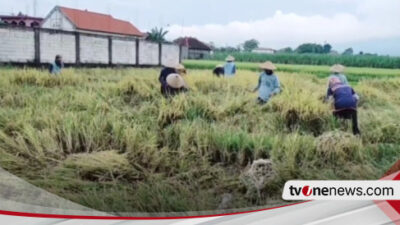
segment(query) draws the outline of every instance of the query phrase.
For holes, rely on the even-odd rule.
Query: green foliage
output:
[[[308,53],[315,53],[320,54],[325,53],[325,47],[319,44],[310,43],[306,43],[301,45],[296,49],[296,52],[301,54]],[[328,49],[328,46],[327,47]],[[330,52],[330,49],[329,50]]]
[[[353,55],[354,52],[352,48],[349,48],[345,50],[342,54],[343,55],[348,55],[346,56],[350,55]]]
[[[338,63],[346,66],[353,67],[361,67],[384,68],[400,68],[400,57],[381,56],[371,55],[341,55],[319,54],[306,53],[300,54],[287,54],[283,53],[273,54],[263,54],[247,53],[245,52],[241,53],[237,52],[225,53],[216,52],[214,55],[210,56],[210,60],[217,60],[221,61],[225,59],[228,54],[233,55],[238,62],[263,62],[268,60],[275,63],[288,64],[315,65],[333,65]]]
[[[259,41],[258,41],[254,39],[250,39],[252,40],[248,40],[244,42],[243,47],[245,51],[250,52],[255,49],[258,48],[259,44]]]
[[[154,27],[156,28],[152,28],[150,32],[148,33],[147,40],[154,41],[152,42],[162,43],[166,42],[166,40],[165,38],[169,31],[165,30],[161,27],[162,28]]]
[[[345,72],[350,82],[358,82],[367,79],[381,79],[392,78],[396,77],[400,75],[400,69],[390,69],[368,68],[364,68],[348,67]],[[322,66],[300,65],[277,64],[278,69],[276,70],[279,72],[285,72],[297,74],[308,74],[313,75],[319,78],[327,78],[330,74],[330,66]],[[184,63],[187,68],[192,69],[206,69],[211,70],[215,68],[215,65],[219,63],[218,61],[211,61],[203,60],[199,61],[195,60],[186,60]],[[259,63],[245,62],[236,62],[237,68],[239,69],[246,70],[259,71]]]

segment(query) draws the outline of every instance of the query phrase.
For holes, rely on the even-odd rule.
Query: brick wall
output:
[[[35,63],[39,64],[52,62],[57,54],[62,55],[65,62],[71,64],[77,63],[77,58],[82,65],[86,64],[115,65],[119,64],[128,65],[137,65],[137,60],[140,65],[158,65],[167,62],[179,63],[180,51],[179,46],[171,44],[163,44],[161,45],[143,40],[139,40],[137,50],[137,40],[133,38],[112,37],[101,35],[76,33],[56,30],[44,29],[35,30],[28,28],[19,28],[0,26],[0,63]]]
[[[159,63],[159,46],[157,43],[153,43],[144,41],[141,40],[139,43],[139,64],[142,65],[158,65]]]
[[[180,51],[179,46],[175,45],[162,44],[162,55],[161,59],[163,66],[165,62],[166,63],[170,63],[177,64],[179,63]]]
[[[112,60],[113,64],[136,64],[136,41],[134,40],[125,40],[113,39],[112,42]]]
[[[2,28],[0,31],[0,62],[16,62],[20,63],[33,62],[35,57],[35,52],[34,33],[33,31],[20,29]]]
[[[83,63],[91,63],[108,64],[109,60],[108,49],[108,39],[105,37],[99,37],[93,36],[81,35],[80,38],[80,62]]]
[[[60,33],[56,33],[40,32],[40,61],[43,63],[48,63],[53,62],[56,55],[58,54],[62,55],[63,59],[65,63],[75,63],[76,61],[75,35],[71,34]]]

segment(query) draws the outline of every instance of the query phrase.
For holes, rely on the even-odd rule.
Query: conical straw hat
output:
[[[262,64],[260,64],[260,68],[262,69],[271,70],[273,71],[277,69],[277,68],[271,61],[267,61]]]
[[[176,65],[175,69],[180,70],[185,70],[185,69],[184,65],[180,64]]]
[[[345,66],[338,64],[336,64],[334,65],[330,68],[330,71],[333,73],[343,73],[345,69]]]
[[[221,64],[218,64],[218,66],[217,64],[215,68],[220,68],[225,67]]]
[[[226,61],[234,61],[235,59],[233,56],[229,55],[226,59]]]
[[[175,68],[175,69],[180,65],[177,63],[172,61],[168,61],[164,63],[163,62],[163,66],[169,68]]]
[[[179,88],[186,87],[186,84],[183,78],[178,74],[171,74],[167,76],[166,80],[168,85],[173,88]]]

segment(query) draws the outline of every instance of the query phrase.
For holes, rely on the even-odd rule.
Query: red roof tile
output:
[[[79,29],[84,30],[101,32],[118,34],[127,35],[140,36],[145,35],[141,32],[133,25],[129,22],[113,18],[111,15],[102,14],[93,12],[63,7],[59,7],[62,13]]]

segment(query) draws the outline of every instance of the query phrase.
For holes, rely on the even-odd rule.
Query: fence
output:
[[[56,30],[37,28],[25,28],[0,26],[0,63],[22,63],[39,65],[52,62],[57,54],[63,55],[64,63],[74,65],[87,65],[110,66],[116,65],[137,66],[159,66],[165,63],[180,63],[182,54],[182,47],[174,44],[156,43],[143,40],[131,37],[119,37],[85,33]]]

